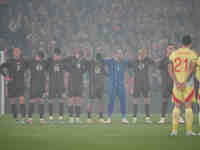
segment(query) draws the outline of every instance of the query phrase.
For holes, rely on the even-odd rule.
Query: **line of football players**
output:
[[[54,113],[55,103],[59,103],[59,121],[63,123],[64,117],[64,106],[66,102],[69,116],[69,123],[81,123],[80,117],[81,113],[81,106],[83,102],[84,80],[84,74],[88,74],[89,83],[88,90],[89,88],[88,115],[88,123],[93,123],[92,112],[95,103],[98,103],[99,113],[99,117],[98,122],[103,123],[111,123],[112,113],[113,111],[115,98],[119,96],[120,102],[120,107],[122,115],[122,123],[128,123],[126,116],[126,90],[124,84],[124,74],[127,70],[127,68],[131,68],[134,73],[133,112],[133,117],[132,122],[137,123],[137,117],[139,98],[143,95],[145,102],[145,116],[146,114],[145,123],[152,123],[150,112],[150,103],[151,91],[149,81],[149,70],[150,66],[154,66],[160,70],[162,79],[161,90],[162,99],[160,124],[167,122],[166,118],[172,93],[173,86],[173,82],[168,73],[169,56],[175,49],[175,44],[169,44],[167,48],[165,58],[154,60],[148,57],[147,49],[140,49],[135,60],[127,60],[123,55],[123,51],[119,50],[115,51],[112,57],[104,59],[99,51],[93,59],[82,57],[83,54],[79,50],[75,51],[73,55],[68,57],[63,57],[60,49],[55,49],[52,57],[46,60],[43,52],[39,51],[37,53],[33,59],[24,59],[21,54],[21,50],[18,48],[13,48],[13,58],[8,60],[0,66],[0,73],[4,76],[7,81],[8,95],[8,99],[10,100],[12,113],[17,122],[19,123],[18,117],[17,100],[19,100],[20,107],[20,111],[22,118],[20,122],[23,123],[27,122],[31,124],[32,122],[32,117],[36,101],[39,105],[40,122],[45,125],[44,112],[45,98],[48,97],[49,101],[48,105],[49,119],[50,121],[54,120]],[[25,120],[26,116],[26,98],[24,95],[26,87],[25,84],[25,75],[28,71],[30,74],[30,100],[28,108],[28,120]],[[104,122],[104,96],[105,86],[108,86],[108,119]],[[105,85],[106,76],[108,80],[108,85]],[[180,122],[185,121],[180,118]],[[66,72],[69,75],[66,77]]]

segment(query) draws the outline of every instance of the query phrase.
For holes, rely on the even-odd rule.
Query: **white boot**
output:
[[[197,134],[191,131],[187,131],[186,134],[186,136],[196,136]]]
[[[97,121],[100,123],[105,123],[105,120],[102,118],[101,118]]]
[[[76,118],[76,122],[77,124],[81,124],[82,123],[80,119],[81,118]]]
[[[124,117],[121,121],[122,124],[128,124],[130,122],[125,118]]]
[[[135,117],[133,117],[132,122],[134,124],[138,123],[137,122],[137,118]]]
[[[162,117],[160,120],[159,122],[158,120],[158,124],[165,124],[166,123],[166,119]]]
[[[181,116],[179,119],[179,123],[182,124],[186,123],[185,122],[183,118]]]
[[[105,124],[111,124],[112,123],[111,118],[108,118],[105,122]]]
[[[49,116],[49,120],[53,121],[51,120],[53,120],[53,116]]]
[[[152,124],[152,122],[150,118],[151,117],[146,117],[145,119],[145,123],[150,124]]]
[[[170,135],[171,136],[177,136],[177,131],[172,131]]]
[[[69,118],[69,123],[72,124],[74,123],[74,118],[72,117]]]

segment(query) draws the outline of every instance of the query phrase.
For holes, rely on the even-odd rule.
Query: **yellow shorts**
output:
[[[190,85],[187,85],[184,90],[180,90],[175,87],[177,86],[174,86],[172,94],[172,101],[175,103],[184,103],[191,102],[189,101],[195,102],[195,90],[193,85],[189,86]]]

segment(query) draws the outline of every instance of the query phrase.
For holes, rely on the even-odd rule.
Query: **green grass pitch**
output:
[[[0,150],[200,150],[200,136],[192,137],[186,137],[184,134],[185,129],[183,124],[179,126],[179,137],[170,137],[168,136],[171,130],[171,123],[164,125],[159,125],[156,123],[159,119],[159,115],[153,115],[153,119],[154,123],[149,125],[144,124],[142,115],[138,118],[138,122],[136,125],[130,124],[126,125],[120,124],[120,119],[119,115],[114,115],[113,119],[113,123],[109,125],[101,124],[90,124],[84,123],[80,125],[71,125],[66,122],[65,124],[54,124],[40,125],[38,117],[34,117],[33,124],[31,125],[24,125],[16,124],[10,115],[0,116]],[[194,123],[194,132],[200,132],[200,127],[197,123],[197,118]],[[82,121],[87,120],[83,116]],[[131,119],[130,115],[127,119]]]

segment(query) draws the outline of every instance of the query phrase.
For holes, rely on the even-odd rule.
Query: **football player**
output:
[[[166,54],[161,60],[159,63],[158,67],[161,73],[162,82],[161,87],[162,104],[161,105],[161,118],[159,122],[157,123],[162,124],[163,124],[167,122],[166,119],[166,115],[168,111],[169,105],[169,101],[172,94],[173,84],[173,82],[169,75],[168,70],[169,57],[171,54],[175,49],[175,45],[173,44],[169,44],[166,50]]]
[[[8,82],[7,86],[8,88],[8,97],[11,101],[11,109],[13,114],[14,120],[15,118],[18,123],[18,112],[16,104],[16,101],[19,100],[20,106],[20,110],[22,118],[23,119],[19,122],[23,124],[25,123],[26,112],[25,101],[24,90],[25,92],[25,74],[28,66],[27,63],[21,54],[21,49],[19,48],[14,48],[13,51],[13,58],[12,58],[8,60],[0,66],[0,71]]]
[[[82,57],[81,51],[78,49],[77,48],[74,52],[74,55],[67,58],[66,58],[65,62],[68,73],[69,71],[68,82],[68,97],[69,95],[68,105],[69,121],[69,123],[81,123],[80,117],[81,113],[82,96],[83,90],[83,75],[86,71],[86,62]],[[75,116],[74,117],[74,112],[77,115]]]
[[[98,104],[99,112],[99,121],[100,123],[104,123],[103,110],[103,106],[104,106],[103,102],[104,90],[105,74],[105,70],[103,61],[102,54],[101,53],[97,53],[95,59],[88,60],[87,65],[87,69],[89,77],[89,94],[88,111],[88,123],[92,123],[93,122],[91,118],[92,118],[91,113],[92,115],[92,109],[95,102],[95,100]]]
[[[112,119],[111,121],[113,111],[114,109],[114,104],[116,97],[119,97],[120,103],[120,107],[122,115],[122,118],[121,123],[128,124],[128,120],[126,118],[126,91],[125,87],[124,76],[127,66],[129,66],[132,64],[128,62],[128,61],[124,59],[123,51],[120,49],[119,49],[115,51],[112,58],[110,58],[104,59],[104,64],[107,66],[108,70],[107,68],[108,82],[108,94],[109,98],[108,111],[108,119],[104,122],[107,124],[108,124],[112,123]]]
[[[42,51],[38,51],[35,57],[35,59],[29,61],[28,66],[28,67],[30,71],[31,78],[30,85],[31,85],[30,90],[30,99],[28,117],[29,117],[28,122],[28,123],[32,124],[32,115],[34,111],[34,103],[39,102],[40,124],[45,124],[46,122],[43,117],[44,115],[44,99],[46,92],[46,83],[47,67],[47,63],[44,59],[44,54]]]
[[[186,111],[185,109],[186,129],[186,135],[188,136],[192,136],[196,134],[192,132],[193,114],[193,112],[191,107],[193,102],[195,101],[195,95],[194,84],[193,73],[195,68],[195,64],[197,59],[197,54],[191,49],[192,41],[190,36],[188,35],[187,35],[183,37],[182,42],[182,47],[173,52],[172,53],[169,58],[170,62],[168,66],[169,74],[172,79],[174,84],[172,94],[172,100],[175,104],[172,114],[172,131],[170,135],[172,136],[176,136],[177,134],[177,130],[179,122],[178,122],[180,115],[180,107],[182,103],[185,103]]]
[[[53,57],[48,59],[48,68],[49,78],[49,82],[48,87],[49,85],[49,90],[48,95],[50,99],[49,108],[49,119],[50,121],[53,120],[53,104],[56,98],[57,99],[59,100],[59,121],[62,122],[63,122],[64,108],[64,100],[66,96],[65,95],[65,90],[64,79],[65,69],[64,62],[61,55],[61,50],[58,48],[57,47],[54,51]]]
[[[140,50],[139,50],[135,64],[134,75],[134,85],[133,102],[133,118],[132,122],[135,124],[137,121],[137,117],[139,98],[141,96],[143,96],[145,100],[145,115],[146,113],[145,123],[152,123],[151,119],[150,118],[150,91],[149,78],[148,73],[149,75],[149,69],[150,65],[154,64],[154,61],[147,56],[147,49],[142,49]]]

